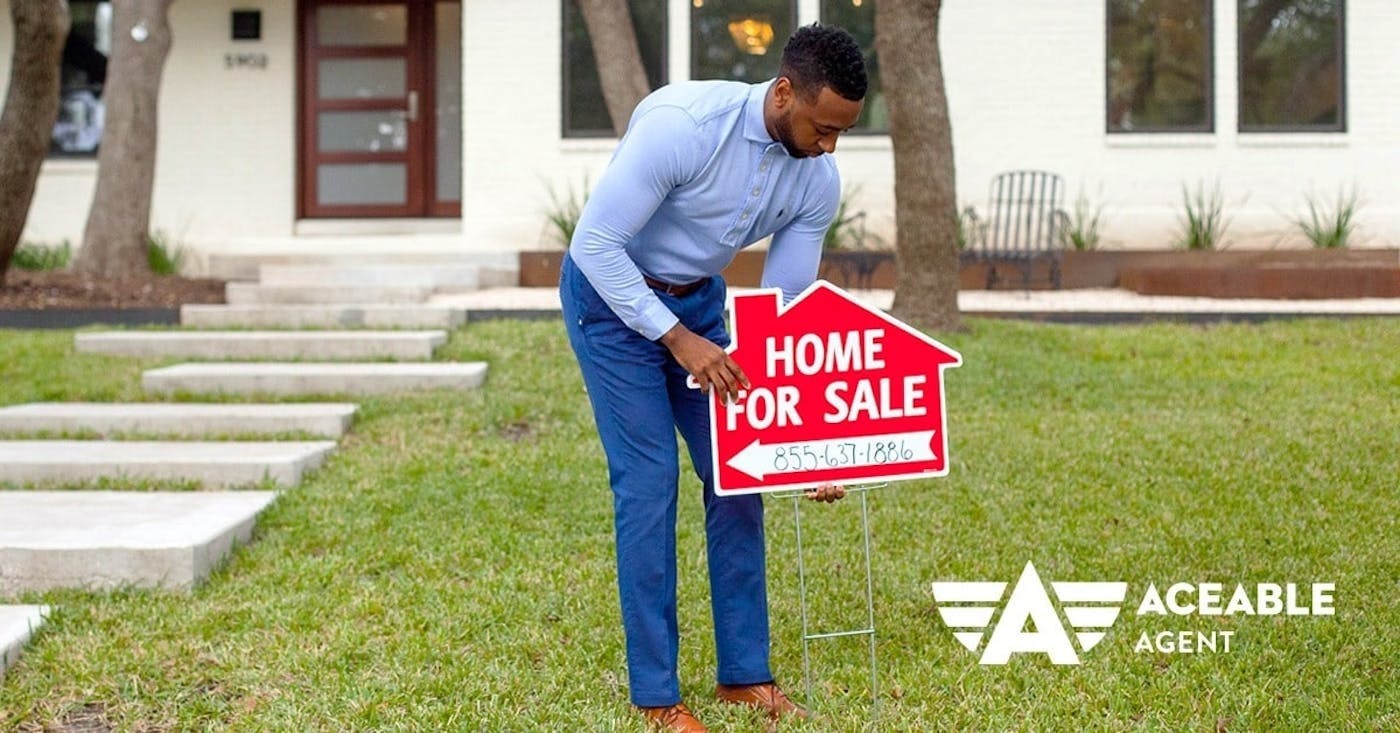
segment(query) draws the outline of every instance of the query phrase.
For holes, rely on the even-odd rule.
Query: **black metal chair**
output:
[[[1067,221],[1063,210],[1064,184],[1060,175],[1043,171],[1020,170],[1001,173],[994,178],[990,187],[986,221],[977,223],[970,235],[968,259],[987,264],[987,289],[993,289],[998,279],[998,265],[1015,265],[1022,277],[1022,288],[1029,289],[1036,263],[1043,261],[1048,264],[1050,284],[1055,289],[1061,288],[1061,233]]]

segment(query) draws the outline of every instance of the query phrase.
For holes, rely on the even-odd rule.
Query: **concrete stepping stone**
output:
[[[257,283],[230,282],[226,285],[225,298],[229,304],[405,304],[423,303],[432,293],[432,286],[393,285],[369,286],[325,284],[319,285],[265,285]]]
[[[0,595],[64,588],[103,590],[127,586],[189,590],[203,580],[236,545],[249,541],[257,516],[276,496],[276,492],[147,492],[21,491],[0,493]]]
[[[519,272],[519,254],[513,250],[485,251],[463,251],[460,232],[444,232],[432,234],[414,231],[414,247],[406,248],[402,235],[392,235],[380,238],[361,234],[347,229],[342,231],[319,231],[310,236],[271,238],[264,236],[248,239],[231,239],[228,243],[233,252],[210,252],[207,257],[207,275],[216,279],[253,281],[260,277],[262,265],[286,265],[477,265]],[[315,223],[319,227],[326,225],[323,220]]]
[[[0,605],[0,678],[3,678],[5,671],[16,662],[22,649],[44,620],[49,610],[47,606],[21,605]]]
[[[380,363],[231,363],[190,363],[149,370],[143,373],[142,386],[147,392],[161,394],[184,392],[196,394],[261,394],[293,396],[337,394],[381,394],[420,389],[476,389],[484,383],[488,365],[482,362]]]
[[[266,286],[345,285],[364,287],[403,286],[427,287],[439,291],[472,291],[484,288],[516,286],[518,282],[518,271],[505,268],[468,264],[419,264],[266,264],[259,267],[259,283]]]
[[[337,360],[389,358],[404,360],[428,360],[438,346],[446,343],[447,335],[443,330],[426,331],[220,331],[197,332],[181,331],[114,331],[79,333],[75,335],[75,347],[78,352],[144,357],[176,357],[206,359],[292,359]]]
[[[21,484],[77,482],[106,478],[117,479],[193,481],[205,488],[231,488],[252,485],[268,479],[278,486],[290,487],[298,484],[304,473],[320,466],[335,446],[333,441],[227,442],[102,441],[58,440],[0,440],[0,481]],[[0,511],[0,525],[8,520]]]
[[[466,313],[463,308],[435,305],[221,305],[187,304],[181,307],[180,321],[183,326],[199,328],[346,328],[457,328],[466,322]]]
[[[215,404],[185,403],[81,403],[33,403],[0,408],[0,434],[72,433],[85,431],[103,434],[136,433],[190,439],[230,435],[274,435],[286,433],[302,433],[333,439],[341,437],[351,426],[357,405],[345,403]]]

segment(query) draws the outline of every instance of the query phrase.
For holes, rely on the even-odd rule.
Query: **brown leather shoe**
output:
[[[638,707],[647,721],[649,730],[662,731],[673,731],[677,733],[708,733],[708,729],[697,719],[684,703],[678,703],[672,706],[660,707]]]
[[[736,686],[717,685],[715,694],[721,701],[752,706],[766,711],[770,717],[775,719],[782,716],[791,715],[803,719],[810,718],[807,710],[790,700],[774,682]]]

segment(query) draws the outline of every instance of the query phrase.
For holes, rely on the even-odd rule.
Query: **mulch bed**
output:
[[[108,309],[177,308],[183,304],[215,304],[224,302],[224,281],[219,280],[150,275],[119,278],[100,278],[64,271],[33,272],[10,269],[0,282],[0,310]]]

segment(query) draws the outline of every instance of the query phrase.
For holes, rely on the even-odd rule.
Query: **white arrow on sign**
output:
[[[934,430],[857,437],[767,444],[756,439],[728,460],[725,465],[761,481],[766,475],[861,467],[935,460],[931,444]]]

